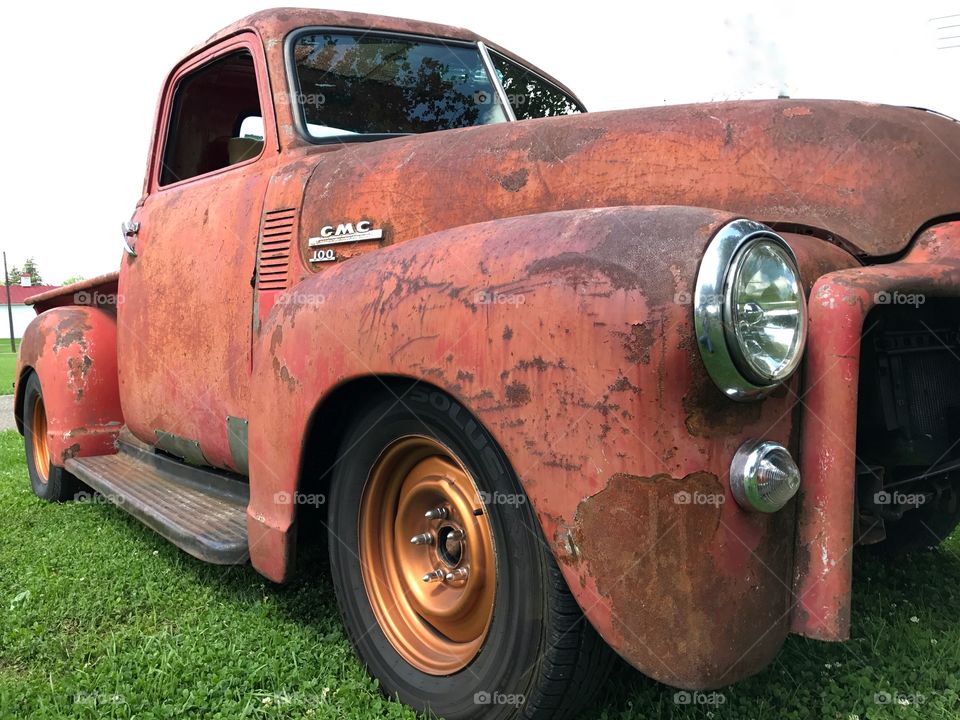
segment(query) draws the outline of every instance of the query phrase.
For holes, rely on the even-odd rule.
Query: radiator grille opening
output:
[[[857,436],[857,495],[856,534],[859,545],[883,543],[892,548],[925,547],[937,544],[960,520],[960,299],[901,295],[920,298],[916,303],[879,305],[866,318],[861,346]]]

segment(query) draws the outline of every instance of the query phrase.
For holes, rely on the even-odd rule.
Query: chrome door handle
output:
[[[121,225],[122,234],[124,247],[127,253],[133,257],[138,256],[135,250],[136,240],[140,227],[140,223],[135,221],[124,221]]]

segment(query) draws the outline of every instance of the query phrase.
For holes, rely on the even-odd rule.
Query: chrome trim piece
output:
[[[482,41],[478,41],[477,46],[487,72],[488,78],[495,91],[509,121],[516,123],[517,119],[509,100],[493,64],[492,59],[486,46]]]
[[[738,219],[729,223],[718,231],[706,249],[699,269],[694,294],[694,322],[698,345],[704,365],[713,381],[726,396],[734,400],[743,401],[761,398],[784,381],[762,384],[749,380],[738,368],[728,340],[727,326],[730,315],[728,306],[729,282],[732,278],[733,262],[747,245],[758,240],[766,240],[783,248],[793,263],[799,279],[797,261],[790,246],[770,228],[760,223],[745,219]],[[806,338],[806,316],[804,316],[803,339],[797,355],[802,357]]]
[[[137,254],[134,248],[135,242],[140,226],[139,222],[131,221],[124,221],[121,225],[122,237],[125,251],[131,256],[136,258]]]

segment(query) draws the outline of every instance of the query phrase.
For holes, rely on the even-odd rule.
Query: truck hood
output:
[[[316,164],[306,185],[300,225],[300,248],[307,259],[307,238],[317,235],[323,226],[366,220],[384,231],[384,243],[393,243],[464,224],[549,211],[622,205],[685,205],[727,210],[785,229],[808,228],[867,258],[893,255],[905,249],[920,228],[933,219],[960,212],[960,123],[928,111],[854,102],[777,100],[715,103],[587,114],[463,129],[376,142],[317,148]]]

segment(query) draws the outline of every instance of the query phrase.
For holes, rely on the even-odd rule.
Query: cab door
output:
[[[128,427],[141,440],[198,464],[242,470],[246,461],[231,450],[227,424],[245,423],[250,387],[254,277],[259,229],[265,191],[278,155],[276,134],[261,129],[275,127],[261,43],[254,34],[237,35],[192,57],[175,70],[167,84],[159,112],[155,142],[145,196],[131,224],[124,224],[129,248],[121,269],[118,314],[118,346],[121,402]]]

